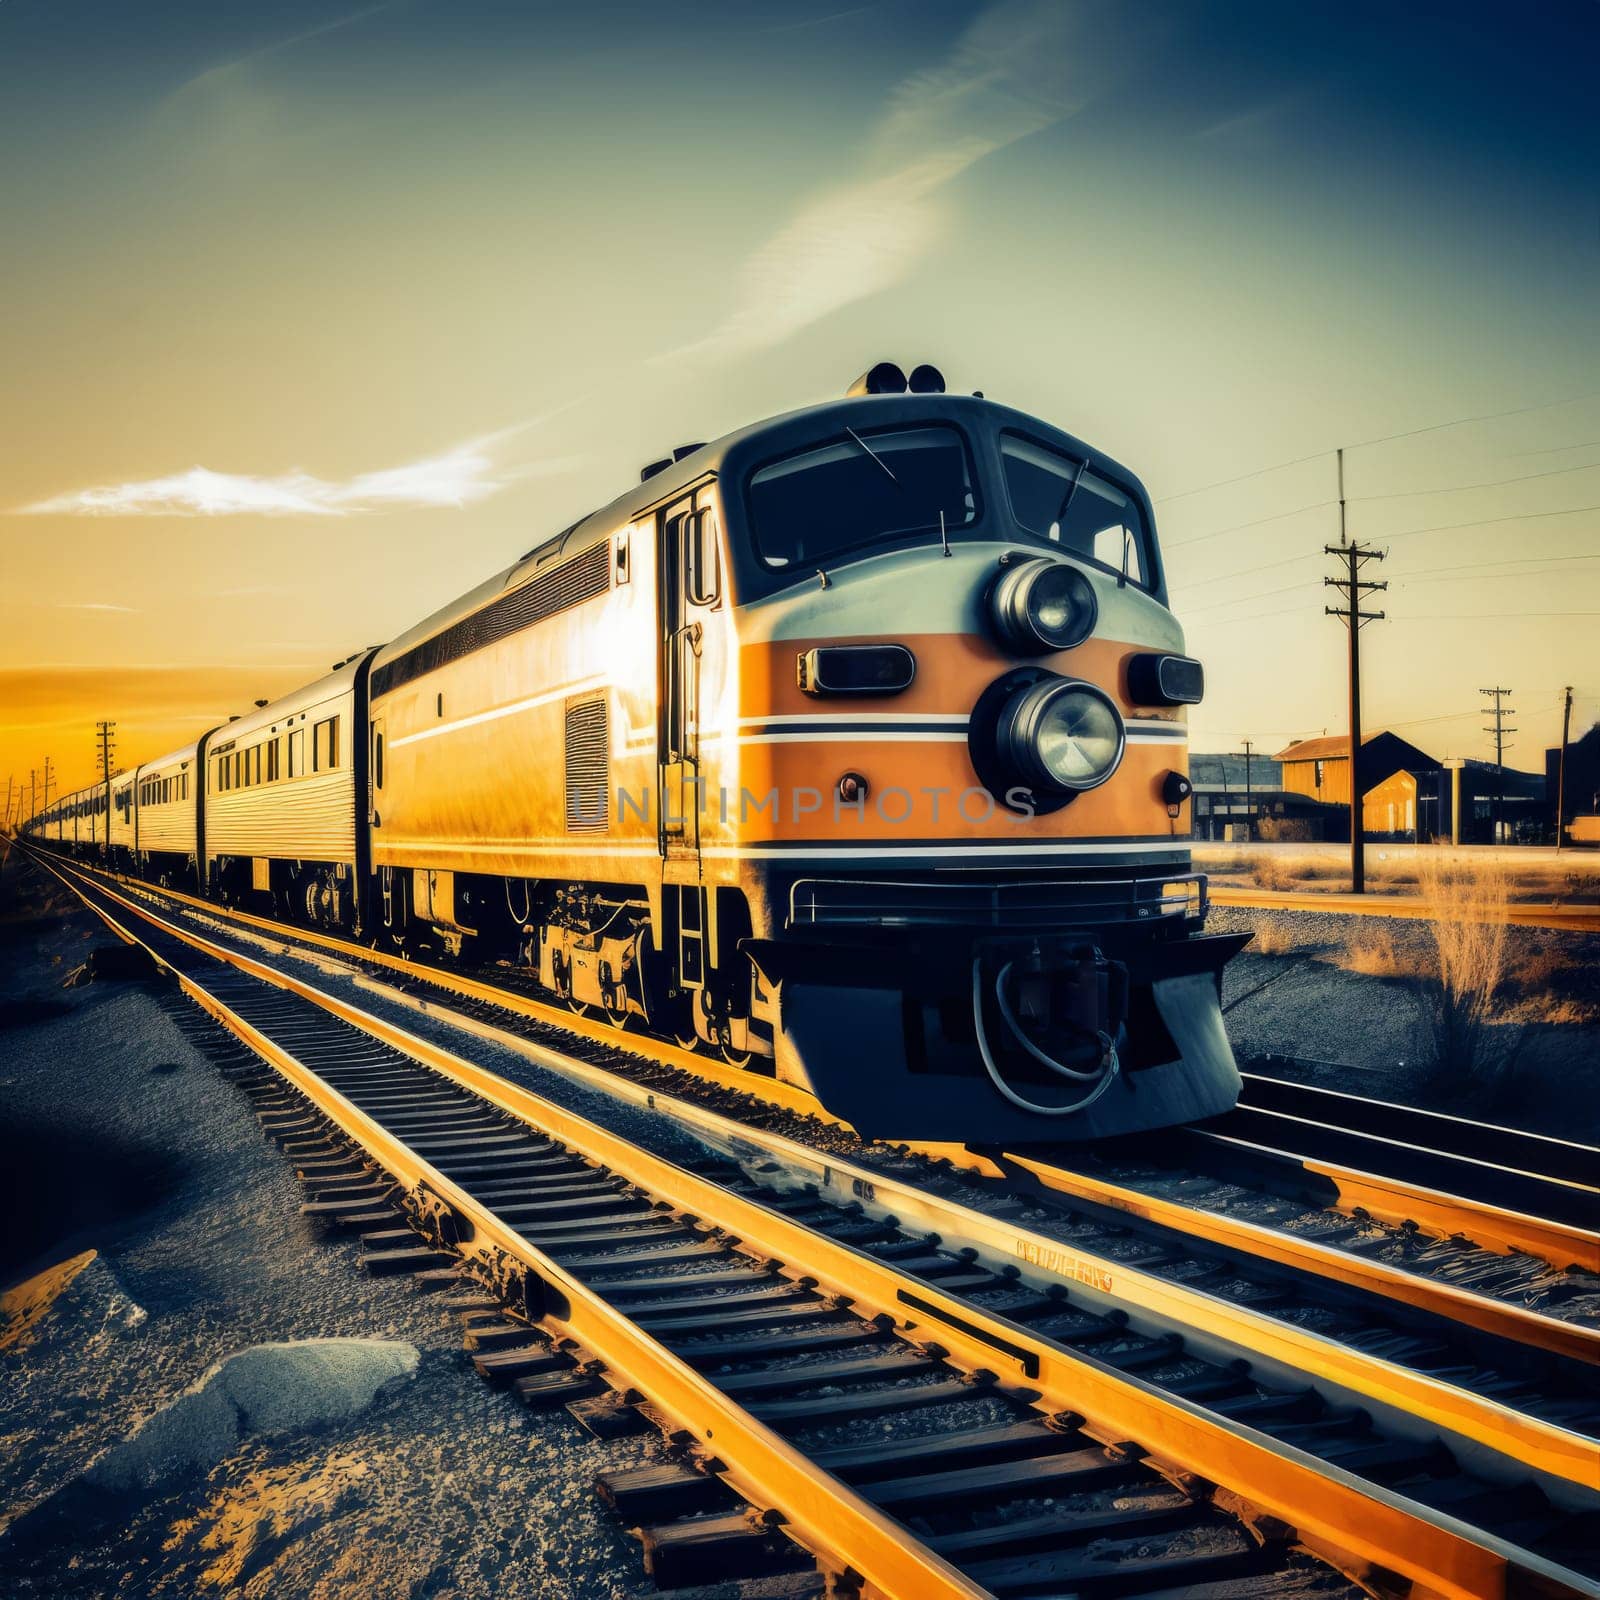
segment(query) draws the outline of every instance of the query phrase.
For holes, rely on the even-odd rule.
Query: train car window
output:
[[[375,788],[382,788],[384,784],[384,736],[381,730],[375,729],[373,739],[373,779]]]
[[[966,443],[959,431],[942,425],[867,432],[851,430],[842,438],[758,468],[748,480],[750,521],[758,552],[768,568],[813,567],[847,552],[916,533],[936,538],[975,522],[978,513],[974,476]]]
[[[1015,521],[1035,539],[1148,587],[1153,573],[1149,535],[1138,500],[1078,460],[1008,431],[1000,439],[1007,491]]]
[[[301,728],[290,733],[288,747],[288,777],[294,778],[305,774],[305,730]]]
[[[270,783],[278,780],[280,776],[280,757],[281,739],[274,738],[266,745],[266,781]]]
[[[187,801],[189,797],[189,792],[188,773],[186,772],[180,776],[180,791],[179,798],[183,801]]]
[[[720,552],[715,513],[706,507],[682,519],[683,565],[686,595],[693,605],[715,606],[720,598]]]
[[[313,726],[313,771],[334,770],[338,764],[338,717],[323,720]]]
[[[252,775],[251,780],[252,784],[260,784],[262,780],[263,752],[263,747],[259,744],[251,750],[252,768]]]

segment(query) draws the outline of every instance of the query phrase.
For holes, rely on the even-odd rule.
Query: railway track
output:
[[[925,1153],[975,1174],[1073,1198],[1100,1214],[1117,1213],[1186,1234],[1196,1243],[1282,1265],[1338,1285],[1354,1279],[1395,1306],[1423,1306],[1446,1318],[1461,1318],[1519,1338],[1534,1335],[1555,1351],[1573,1348],[1572,1331],[1475,1304],[1474,1297],[1499,1301],[1502,1308],[1533,1300],[1571,1321],[1595,1310],[1566,1269],[1600,1272],[1600,1240],[1590,1227],[1467,1197],[1399,1177],[1321,1161],[1227,1134],[1188,1131],[1127,1142],[1134,1152],[1110,1164],[1085,1161],[1082,1152],[1018,1155],[998,1165],[989,1155],[953,1146],[926,1147]],[[507,972],[471,973],[428,967],[319,932],[291,928],[168,892],[163,897],[224,925],[339,953],[418,1001],[445,990],[475,1018],[519,1028],[547,1024],[578,1032],[597,1048],[594,1060],[650,1078],[671,1091],[704,1094],[706,1081],[743,1115],[762,1119],[775,1112],[830,1122],[812,1100],[783,1085],[653,1040],[631,1039],[544,1002]],[[1271,1080],[1251,1078],[1246,1093],[1271,1094]],[[1579,1212],[1584,1193],[1555,1196]],[[1394,1143],[1392,1149],[1427,1159],[1422,1148]],[[1495,1130],[1479,1129],[1486,1146]]]
[[[1180,1169],[1144,1168],[1124,1157],[1120,1167],[1074,1154],[992,1156],[943,1145],[927,1153],[997,1185],[1002,1193],[1032,1195],[1061,1215],[1050,1224],[1052,1247],[1068,1246],[1071,1272],[1116,1272],[1126,1295],[1142,1287],[1151,1316],[1172,1302],[1173,1279],[1278,1319],[1300,1318],[1311,1278],[1329,1305],[1317,1326],[1347,1341],[1386,1344],[1423,1379],[1475,1364],[1489,1390],[1502,1389],[1508,1344],[1592,1365],[1600,1339],[1585,1323],[1600,1305],[1600,1284],[1525,1255],[1510,1258],[1482,1245],[1424,1233],[1407,1222],[1386,1228],[1367,1219],[1279,1203],[1270,1186],[1245,1192],[1214,1179],[1203,1185]],[[649,1058],[618,1050],[615,1032],[592,1027],[588,1062],[681,1097],[679,1115],[696,1118],[708,1096],[733,1117],[773,1129],[785,1122],[815,1145],[818,1129],[773,1109],[785,1086],[765,1084],[761,1100],[744,1093],[761,1081],[648,1040]],[[575,1071],[571,1038],[528,1020],[551,1016],[582,1029],[582,1020],[469,977],[413,967],[398,999],[515,1046],[508,1023],[560,1047],[565,1071]],[[921,1204],[930,1169],[906,1162],[899,1207]],[[436,983],[493,997],[466,1002],[470,1014],[417,997],[437,993]],[[960,1237],[968,1212],[949,1206],[927,1214],[928,1226]],[[1542,1373],[1534,1386],[1579,1414],[1592,1409]],[[1179,1327],[1207,1322],[1207,1304],[1192,1297],[1178,1307]],[[256,921],[233,914],[224,921],[207,908],[205,920],[217,928]],[[1259,1354],[1259,1326],[1240,1344],[1240,1354]],[[1593,1253],[1593,1235],[1570,1234],[1576,1251]],[[1044,1247],[1013,1239],[1002,1246],[1006,1255]],[[1206,1256],[1208,1273],[1197,1278],[1190,1256]],[[385,972],[374,991],[397,998]],[[810,1157],[822,1174],[845,1170]],[[693,1076],[659,1058],[689,1062]],[[803,1171],[805,1158],[791,1152],[788,1161]],[[1462,1327],[1487,1337],[1461,1340]],[[707,1091],[706,1073],[725,1087]],[[1145,1239],[1124,1237],[1129,1222]],[[312,933],[314,946],[338,943]],[[1523,1404],[1536,1398],[1522,1385]],[[1390,1186],[1406,1199],[1415,1192]],[[389,968],[407,965],[385,956]]]
[[[1312,891],[1300,892],[1260,891],[1212,885],[1208,894],[1213,904],[1244,909],[1327,913],[1346,915],[1392,917],[1412,920],[1429,919],[1435,913],[1420,896],[1356,894]],[[1503,909],[1507,921],[1514,925],[1550,928],[1572,932],[1600,932],[1600,906],[1512,902]]]
[[[1496,1484],[1495,1447],[1448,1417],[1454,1455],[1427,1429],[1375,1430],[1371,1411],[1338,1402],[1336,1383],[1266,1385],[1174,1338],[1133,1329],[1087,1257],[1074,1257],[1065,1294],[1059,1272],[995,1271],[978,1247],[953,1248],[884,1209],[950,1216],[920,1191],[811,1158],[821,1182],[805,1183],[804,1156],[777,1163],[770,1142],[754,1151],[774,1173],[709,1156],[671,1164],[441,1048],[157,916],[148,906],[75,873],[69,881],[124,934],[154,945],[195,997],[284,1073],[308,1109],[267,1096],[272,1130],[290,1141],[324,1138],[306,1118],[330,1117],[339,1129],[327,1148],[297,1147],[316,1212],[367,1231],[375,1265],[450,1269],[439,1248],[463,1250],[524,1313],[481,1338],[525,1352],[524,1399],[599,1402],[600,1374],[531,1329],[552,1316],[625,1394],[634,1388],[725,1460],[717,1482],[762,1512],[780,1512],[803,1548],[891,1593],[978,1593],[930,1586],[929,1574],[1008,1594],[1051,1586],[1120,1593],[1216,1578],[1288,1594],[1324,1578],[1243,1530],[1273,1517],[1372,1582],[1378,1567],[1405,1574],[1426,1592],[1501,1593],[1509,1573],[1571,1592],[1597,1592],[1590,1579],[1559,1566],[1581,1547],[1583,1463],[1562,1456],[1575,1434],[1500,1406],[1476,1406],[1476,1420],[1516,1429],[1515,1458],[1539,1460],[1540,1489]],[[654,1566],[681,1575],[722,1540],[760,1565],[781,1542],[737,1512],[664,1523],[645,1540]],[[613,1486],[624,1514],[647,1520],[715,1494],[702,1463],[680,1462],[663,1478]],[[640,1354],[611,1323],[630,1303],[695,1374],[739,1379],[719,1410],[657,1352]],[[782,1419],[817,1447],[799,1464],[758,1435],[730,1467],[727,1439]],[[815,1506],[817,1482],[835,1479],[891,1524],[890,1546],[918,1546],[916,1574],[906,1573],[861,1504]],[[1159,1459],[1158,1480],[1119,1478],[1103,1456],[1130,1441]],[[902,1441],[873,1450],[827,1432],[891,1414]],[[1159,1530],[1160,1561],[1090,1559],[1083,1538],[1146,1545]],[[1084,1513],[1064,1543],[1059,1514],[1037,1509],[1041,1483]],[[427,1247],[396,1237],[407,1219],[433,1231]],[[1024,1232],[1002,1217],[987,1224],[1014,1247]],[[1199,1479],[1221,1486],[1221,1496],[1179,1494]],[[185,965],[225,963],[202,982]],[[949,1472],[906,1472],[936,1457]],[[1136,1505],[1154,1521],[1116,1520]],[[643,1255],[624,1270],[612,1251]],[[677,1287],[677,1272],[709,1280]]]

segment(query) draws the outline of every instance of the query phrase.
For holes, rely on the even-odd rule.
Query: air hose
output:
[[[1007,1084],[990,1048],[984,1019],[981,958],[974,958],[972,973],[972,993],[976,1036],[981,1059],[994,1086],[1005,1099],[1023,1111],[1044,1116],[1063,1116],[1087,1110],[1108,1090],[1120,1071],[1120,1062],[1113,1038],[1101,1029],[1094,1032],[1102,1053],[1099,1066],[1091,1071],[1080,1071],[1055,1060],[1027,1038],[1006,996],[1005,985],[1014,963],[1006,962],[995,979],[995,997],[1003,1019],[1015,1039],[1034,1060],[1061,1077],[1094,1085],[1080,1099],[1061,1106],[1042,1105],[1026,1098]]]

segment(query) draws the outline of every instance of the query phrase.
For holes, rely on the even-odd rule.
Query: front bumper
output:
[[[1221,969],[1246,942],[1246,936],[1173,936],[1180,928],[1144,928],[1131,921],[1081,934],[946,932],[925,925],[909,936],[863,941],[821,937],[747,940],[743,946],[778,1000],[777,1075],[810,1090],[828,1110],[850,1122],[863,1137],[901,1140],[1022,1143],[1086,1141],[1200,1120],[1230,1109],[1242,1085],[1220,1017]],[[1098,948],[1126,970],[1127,1016],[1117,1035],[1123,1069],[1107,1091],[1083,1112],[1045,1117],[1022,1110],[1003,1099],[983,1069],[972,1024],[972,966],[975,958],[990,970],[1035,945],[1064,984]],[[1027,1084],[1029,1098],[1046,1105],[1077,1099],[1079,1089],[1041,1073]]]

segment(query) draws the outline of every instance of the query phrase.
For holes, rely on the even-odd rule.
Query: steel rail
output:
[[[159,888],[123,874],[73,861],[66,864],[92,878],[114,882],[134,892],[168,899],[218,919],[315,946],[434,985],[470,1000],[493,1005],[526,1018],[563,1029],[589,1041],[637,1055],[641,1060],[694,1072],[718,1087],[764,1099],[785,1110],[853,1131],[852,1125],[822,1107],[813,1095],[775,1078],[760,1076],[652,1036],[628,1034],[573,1011],[465,974],[391,953],[340,935],[280,922],[169,888]]]
[[[1270,1111],[1333,1127],[1348,1133],[1423,1149],[1462,1162],[1479,1164],[1552,1183],[1579,1187],[1600,1196],[1600,1148],[1523,1129],[1494,1124],[1446,1112],[1404,1105],[1259,1072],[1245,1071],[1240,1105],[1256,1111]]]
[[[1306,911],[1359,916],[1382,916],[1413,920],[1431,920],[1435,912],[1422,897],[1407,895],[1355,895],[1341,892],[1291,891],[1253,891],[1212,884],[1207,891],[1212,904],[1246,909],[1288,911]],[[1504,909],[1505,920],[1511,924],[1580,932],[1600,932],[1600,907],[1563,905],[1552,903],[1509,903]]]
[[[1557,1267],[1600,1275],[1600,1232],[1295,1151],[1292,1132],[1280,1143],[1269,1144],[1214,1129],[1191,1129],[1182,1142],[1202,1152],[1213,1148],[1228,1166],[1231,1156],[1263,1173],[1281,1173],[1292,1182],[1297,1176],[1307,1187],[1332,1191],[1321,1203],[1348,1214],[1358,1211],[1391,1225],[1414,1225],[1422,1232],[1444,1239],[1463,1237],[1500,1254],[1526,1253]]]
[[[101,890],[134,914],[269,985],[291,991],[418,1059],[478,1096],[687,1212],[716,1218],[747,1245],[801,1269],[852,1299],[888,1309],[908,1331],[926,1330],[963,1362],[991,1367],[1009,1360],[1051,1406],[1088,1415],[1098,1438],[1129,1439],[1298,1528],[1307,1544],[1410,1579],[1436,1595],[1503,1595],[1541,1589],[1600,1595],[1590,1580],[1297,1450],[1033,1333],[879,1261],[672,1165],[557,1104],[267,965],[169,923],[116,894]],[[528,1252],[528,1242],[496,1234],[496,1244]],[[341,1110],[342,1097],[323,1086],[331,1110]],[[910,1282],[917,1315],[905,1314]],[[726,1433],[714,1448],[726,1454]]]
[[[1378,1295],[1544,1351],[1600,1366],[1600,1329],[1547,1317],[1279,1229],[1182,1204],[1040,1157],[1010,1150],[990,1156],[966,1147],[930,1146],[929,1152],[946,1156],[957,1168],[1004,1177],[1020,1170],[1048,1191],[1146,1221],[1208,1243],[1223,1245],[1314,1276],[1353,1285]],[[1361,1208],[1384,1221],[1429,1223],[1444,1238],[1461,1232],[1481,1243],[1497,1238],[1503,1250],[1524,1249],[1557,1266],[1600,1272],[1600,1236],[1508,1213],[1367,1175],[1315,1166],[1340,1180],[1340,1210]],[[1479,1232],[1471,1231],[1475,1216],[1484,1224]]]

